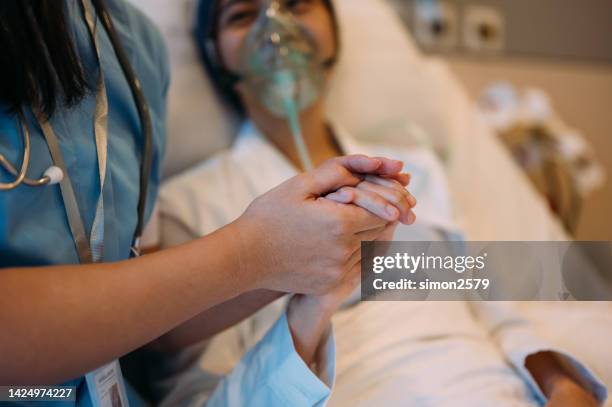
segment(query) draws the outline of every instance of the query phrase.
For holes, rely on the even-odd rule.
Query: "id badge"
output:
[[[93,407],[129,407],[125,385],[118,360],[116,360],[91,372],[86,375],[86,382],[90,397],[92,401]]]

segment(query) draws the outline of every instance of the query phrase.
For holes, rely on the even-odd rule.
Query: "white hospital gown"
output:
[[[263,407],[273,407],[296,406],[301,407],[324,406],[329,398],[335,375],[335,346],[333,334],[330,329],[324,336],[317,350],[314,364],[309,367],[301,358],[295,349],[285,313],[281,312],[279,317],[247,351],[241,353],[238,359],[227,371],[217,372],[195,368],[188,362],[193,351],[202,349],[202,345],[197,345],[169,359],[164,357],[155,364],[155,374],[154,379],[163,379],[154,383],[154,390],[164,396],[159,403],[160,407],[240,407],[244,406]],[[311,369],[316,367],[316,375]]]
[[[543,350],[560,351],[575,368],[576,375],[601,399],[607,397],[605,388],[592,373],[568,354],[547,343],[534,334],[511,303],[469,305],[464,302],[362,302],[337,312],[333,320],[337,344],[336,378],[329,406],[417,405],[422,406],[536,406],[544,403],[544,397],[524,367],[524,360],[529,354]],[[296,168],[247,121],[232,149],[221,153],[169,181],[161,190],[159,206],[163,246],[170,246],[210,233],[239,217],[253,199],[297,174]],[[345,153],[395,158],[405,162],[407,171],[413,173],[410,189],[419,202],[416,225],[398,227],[395,240],[437,240],[461,237],[461,232],[455,225],[450,193],[443,168],[432,151],[425,149],[359,143],[334,125],[339,144]],[[230,371],[246,351],[260,339],[283,309],[283,301],[279,300],[261,310],[252,317],[214,338],[208,345],[195,371],[222,374]]]

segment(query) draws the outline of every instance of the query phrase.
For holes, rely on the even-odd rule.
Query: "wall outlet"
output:
[[[505,46],[505,20],[501,11],[495,7],[476,5],[469,5],[465,7],[463,22],[463,44],[466,49],[475,52],[502,52]]]
[[[439,51],[443,51],[456,48],[458,44],[458,39],[459,23],[457,9],[455,5],[448,1],[432,0],[416,0],[414,4],[414,31],[416,39],[424,48]]]

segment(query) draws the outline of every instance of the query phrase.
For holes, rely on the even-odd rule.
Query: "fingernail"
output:
[[[407,217],[407,220],[408,224],[413,224],[416,220],[416,214],[412,211],[410,211]]]
[[[397,208],[393,207],[395,206],[387,205],[385,209],[388,215],[395,219],[397,218],[399,214]]]

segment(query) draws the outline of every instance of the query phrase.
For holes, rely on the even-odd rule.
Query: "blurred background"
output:
[[[539,191],[547,196],[552,208],[577,238],[587,240],[612,240],[612,183],[608,180],[612,170],[612,21],[612,0],[389,0],[419,46],[426,54],[442,58],[466,88],[515,155],[517,162],[527,172]],[[571,211],[578,212],[579,216],[569,215]]]

